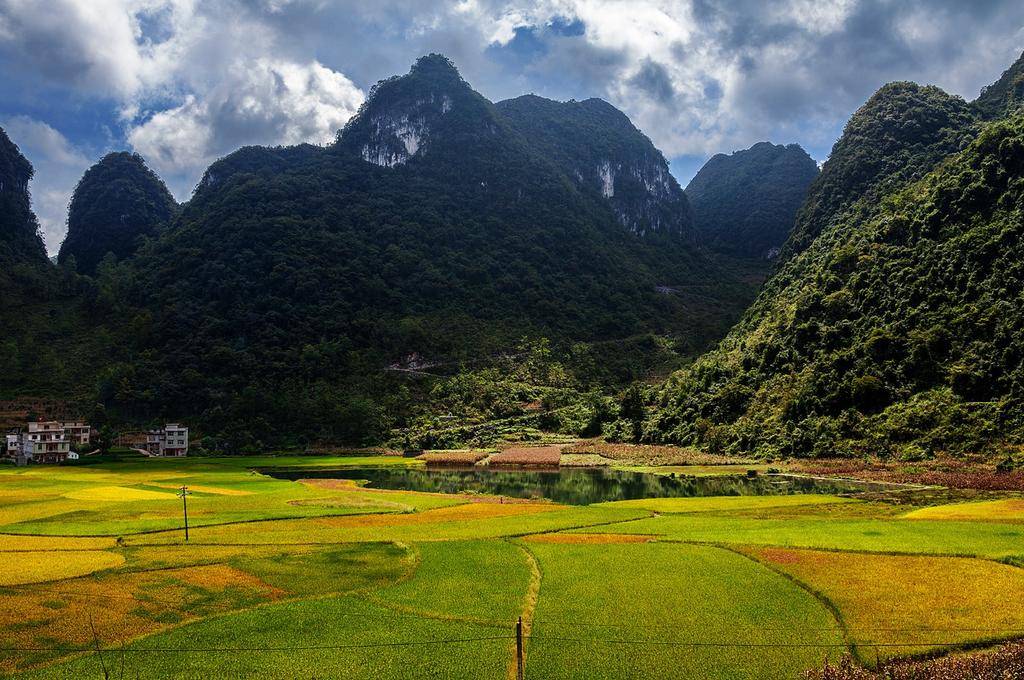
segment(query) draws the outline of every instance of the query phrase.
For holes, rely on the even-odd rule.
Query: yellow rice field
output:
[[[124,559],[121,555],[106,551],[71,551],[47,550],[40,551],[2,552],[0,556],[4,567],[0,569],[0,585],[4,586],[48,581],[82,575],[123,565]]]

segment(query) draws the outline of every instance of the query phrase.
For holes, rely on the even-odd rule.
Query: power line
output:
[[[906,632],[910,633],[921,632],[983,632],[1024,633],[1024,627],[1018,628],[996,628],[992,627],[974,628],[868,627],[859,627],[855,628],[836,626],[825,627],[803,626],[783,626],[774,627],[755,624],[734,624],[730,623],[726,626],[730,629],[742,628],[763,631],[826,632],[830,631],[851,633],[866,632]],[[678,630],[680,625],[656,624],[647,624],[641,625],[631,624],[600,623],[536,618],[532,620],[534,625],[543,624],[558,626],[570,626],[604,628],[616,628],[636,630]],[[703,623],[691,619],[688,623]]]
[[[124,651],[130,653],[160,653],[279,652],[383,648],[453,644],[487,641],[512,641],[516,637],[512,635],[373,643],[322,645],[239,647],[125,647]],[[848,648],[846,643],[770,643],[637,640],[606,638],[578,638],[530,635],[523,638],[531,641],[652,646],[667,646],[697,648]],[[889,648],[962,646],[966,641],[943,642],[852,643],[854,647]],[[95,651],[88,647],[0,647],[0,652],[56,652],[68,654]]]
[[[538,636],[529,636],[529,640],[579,643],[632,645],[649,646],[673,646],[698,648],[702,647],[723,648],[846,648],[850,646],[877,648],[936,647],[953,646],[959,647],[970,641],[940,642],[873,643],[864,643],[854,642],[849,644],[843,643],[756,643],[677,641],[631,640],[600,638],[573,638]]]
[[[158,647],[125,647],[123,651],[129,653],[185,653],[242,652],[278,652],[332,650],[420,646],[503,640],[509,641],[515,638],[511,635],[462,638],[452,638],[429,640],[354,644],[250,647],[198,647],[180,648]],[[0,647],[0,652],[57,652],[69,654],[95,651],[88,647],[69,648],[65,647],[40,647]],[[120,653],[120,648],[113,651]]]

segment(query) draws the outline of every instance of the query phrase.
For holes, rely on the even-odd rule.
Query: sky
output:
[[[55,254],[66,231],[66,207],[81,173],[110,150],[140,152],[180,201],[187,200],[208,164],[241,146],[328,142],[355,112],[377,80],[406,72],[417,57],[436,51],[450,57],[473,88],[495,101],[530,92],[559,100],[601,97],[623,110],[669,159],[673,173],[683,186],[711,155],[747,148],[755,142],[798,143],[820,162],[826,159],[846,120],[880,85],[899,79],[931,84],[972,100],[1024,51],[1024,3],[1019,0],[543,0],[536,2],[479,0],[0,0],[0,124],[36,168],[31,190],[47,247]]]

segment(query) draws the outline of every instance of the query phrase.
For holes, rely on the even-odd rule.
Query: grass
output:
[[[298,553],[281,553],[274,555],[247,555],[231,559],[232,565],[292,597],[313,597],[373,589],[403,579],[414,566],[408,550],[391,543],[343,545],[321,551]]]
[[[558,467],[564,446],[559,445],[551,446],[517,447],[507,448],[493,455],[488,459],[487,464],[494,466],[554,467]]]
[[[0,569],[0,586],[42,582],[82,575],[119,566],[124,561],[122,556],[106,551],[48,551],[23,551],[2,553],[3,565]]]
[[[664,514],[719,512],[727,513],[736,511],[787,508],[795,506],[812,506],[854,502],[850,499],[831,496],[799,494],[795,495],[761,496],[698,497],[682,498],[653,498],[619,501],[603,504],[608,507],[631,508],[638,508]]]
[[[686,515],[664,515],[615,525],[615,532],[654,535],[669,540],[704,543],[717,543],[739,545],[760,545],[872,552],[978,556],[996,558],[1020,555],[1024,539],[1024,527],[976,522],[929,522],[883,519],[802,518],[796,519],[764,519],[693,513]],[[596,527],[579,529],[583,532],[603,532],[608,530]]]
[[[439,465],[473,465],[487,457],[491,453],[486,450],[441,450],[437,451],[428,451],[416,457],[428,464]]]
[[[996,500],[967,503],[949,504],[918,509],[906,514],[906,519],[939,520],[965,520],[1015,522],[1024,522],[1024,498],[1009,498]]]
[[[349,542],[368,542],[387,541],[406,542],[497,538],[560,530],[630,520],[649,515],[646,511],[627,508],[577,507],[561,508],[555,505],[514,503],[506,505],[493,504],[500,509],[474,516],[452,513],[445,516],[434,515],[431,521],[425,521],[426,512],[410,515],[395,515],[386,519],[379,515],[356,518],[322,518],[303,520],[262,521],[258,525],[240,524],[199,528],[192,532],[192,543],[199,545],[279,545],[284,544],[325,545]],[[183,537],[179,531],[125,537],[129,545],[181,544]]]
[[[793,576],[828,598],[841,612],[855,650],[865,660],[927,653],[989,640],[1018,637],[1024,634],[1024,613],[1018,605],[1024,596],[1024,570],[995,562],[968,558],[856,554],[770,548],[760,548],[749,551],[756,558]]]
[[[73,579],[17,589],[0,589],[0,647],[77,649],[93,644],[93,626],[99,638],[109,643],[119,643],[184,622],[278,598],[282,593],[245,573],[223,564],[130,574],[108,574],[101,577]],[[66,654],[51,652],[7,652],[0,652],[0,671],[11,671],[58,659]]]
[[[921,627],[945,617],[963,634],[951,641],[967,645],[987,638],[966,628],[1024,626],[1013,607],[1024,591],[1024,541],[1024,527],[1016,519],[1021,498],[1003,498],[915,510],[892,503],[807,494],[635,500],[577,506],[467,494],[450,495],[362,488],[356,481],[329,479],[277,480],[248,470],[252,459],[128,460],[73,467],[0,469],[0,647],[82,650],[94,643],[88,621],[92,615],[108,663],[124,664],[125,677],[396,677],[507,677],[512,658],[512,623],[523,614],[529,639],[526,677],[653,677],[790,678],[844,652],[838,613],[862,651],[888,638],[893,654],[920,652],[935,638],[888,637],[868,629]],[[101,677],[98,657],[91,653],[40,651],[0,654],[0,669],[45,678]],[[287,464],[303,470],[371,464],[424,465],[401,457],[289,457],[257,458],[258,465]],[[176,487],[190,486],[191,541],[183,543]],[[958,555],[1005,560],[1003,564]]]
[[[402,679],[413,677],[474,678],[497,678],[505,676],[511,631],[503,635],[492,628],[465,622],[397,615],[392,609],[357,598],[345,597],[291,602],[256,608],[230,615],[219,616],[144,638],[128,645],[122,658],[119,648],[105,653],[107,664],[120,664],[124,658],[125,677],[146,679],[234,677],[285,678],[301,677]],[[102,677],[99,657],[92,654],[24,676],[30,678],[65,678]],[[146,651],[194,649],[202,651]]]
[[[448,543],[426,543],[416,546],[419,556],[418,565],[412,578],[380,591],[373,599],[409,612],[414,612],[433,617],[459,619],[501,626],[508,631],[521,613],[523,600],[529,586],[530,570],[523,550],[506,541],[461,541]]]
[[[0,509],[0,532],[11,534],[110,536],[178,528],[182,523],[182,505],[174,490],[183,485],[190,487],[189,509],[190,523],[194,526],[272,519],[406,511],[462,502],[458,499],[421,495],[362,490],[353,485],[338,488],[275,479],[252,473],[234,458],[187,461],[144,461],[61,469],[59,474],[43,475],[38,468],[26,468],[0,477],[5,485],[21,491],[18,503]],[[330,462],[363,460],[328,458]],[[407,459],[385,457],[390,463]],[[366,460],[379,462],[379,456]]]
[[[594,454],[623,465],[648,466],[696,466],[741,465],[754,462],[745,459],[725,457],[704,453],[692,448],[658,445],[643,445],[605,442],[597,440],[578,441],[564,450],[565,454]]]
[[[820,665],[829,648],[783,647],[788,643],[841,644],[841,637],[829,612],[815,598],[791,582],[739,555],[713,547],[661,544],[568,545],[531,543],[531,549],[539,560],[543,576],[533,629],[527,652],[529,675],[540,678],[712,677],[717,678],[792,677],[805,668]],[[686,642],[769,645],[764,648],[683,646]]]

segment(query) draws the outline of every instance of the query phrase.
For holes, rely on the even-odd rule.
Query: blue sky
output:
[[[55,252],[63,237],[67,203],[80,174],[107,151],[127,149],[141,153],[181,200],[186,200],[208,163],[242,145],[327,142],[358,107],[375,81],[406,70],[419,55],[438,51],[452,58],[470,84],[494,101],[529,92],[557,99],[602,97],[625,111],[667,156],[683,186],[711,154],[743,149],[760,140],[800,144],[818,161],[825,159],[851,113],[885,81],[908,80],[934,84],[971,100],[1024,51],[1024,2],[996,0],[549,0],[534,2],[486,0],[374,0],[370,2],[315,0],[49,0],[0,0],[0,123],[34,165],[33,200],[49,250]]]

